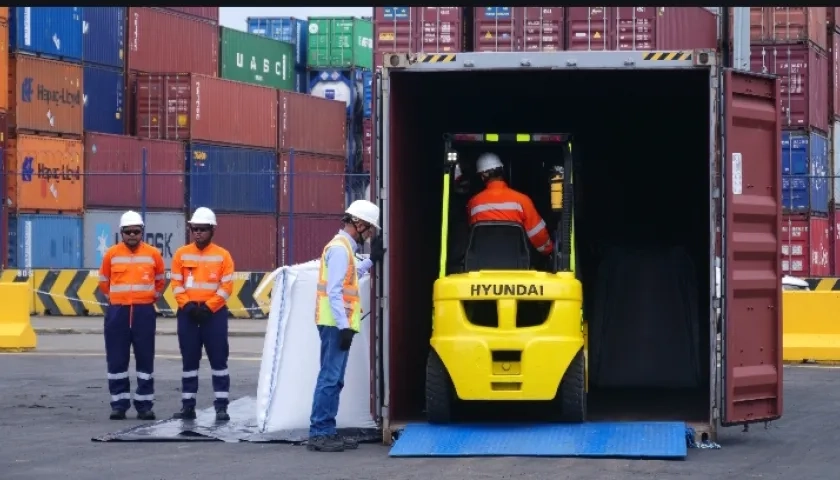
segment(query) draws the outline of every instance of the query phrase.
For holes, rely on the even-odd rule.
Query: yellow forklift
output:
[[[587,366],[585,351],[585,326],[582,314],[582,286],[574,272],[572,167],[572,137],[567,134],[483,134],[448,134],[444,136],[445,156],[443,180],[442,227],[440,273],[434,285],[432,333],[426,371],[425,396],[427,421],[436,425],[456,422],[458,408],[477,401],[506,402],[551,401],[551,420],[582,422],[586,420]],[[470,226],[460,272],[447,275],[447,261],[450,194],[455,170],[459,165],[459,146],[544,143],[546,148],[556,148],[556,161],[543,166],[546,188],[550,189],[551,209],[557,221],[553,233],[555,249],[548,268],[536,269],[532,261],[533,251],[524,228],[519,223],[499,222],[479,222]]]

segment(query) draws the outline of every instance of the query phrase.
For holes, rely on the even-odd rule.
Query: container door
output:
[[[383,413],[383,407],[386,403],[385,395],[387,378],[385,370],[387,352],[385,347],[389,343],[385,340],[388,332],[385,328],[384,321],[386,317],[387,299],[384,294],[385,277],[388,266],[387,251],[381,267],[371,269],[371,316],[370,320],[372,325],[370,342],[371,348],[371,412],[374,417],[382,421],[381,427],[385,426],[387,411]],[[388,238],[386,228],[387,211],[383,197],[382,187],[387,184],[384,178],[382,139],[383,135],[383,106],[387,99],[383,97],[383,78],[381,69],[377,69],[372,78],[372,125],[371,154],[370,200],[380,206],[380,218],[385,246],[387,248]]]
[[[723,219],[723,321],[721,331],[722,352],[721,361],[722,385],[721,424],[725,426],[778,419],[782,413],[782,348],[781,242],[780,87],[776,78],[731,70],[724,71],[725,104],[723,110],[724,139],[723,174],[725,179]]]

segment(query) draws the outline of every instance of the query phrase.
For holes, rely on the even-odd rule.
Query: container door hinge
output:
[[[719,410],[717,407],[713,407],[712,414],[712,419],[715,420],[719,419]]]
[[[715,199],[720,199],[721,197],[720,188],[715,186],[712,192],[712,198]]]
[[[712,307],[715,309],[720,309],[722,304],[721,298],[719,297],[713,297],[712,302]]]

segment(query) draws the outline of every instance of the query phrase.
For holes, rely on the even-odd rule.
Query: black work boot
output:
[[[216,410],[216,421],[229,421],[230,417],[227,412],[227,408],[225,407],[217,407]]]
[[[122,420],[126,419],[126,410],[112,409],[111,413],[109,418],[112,420]]]
[[[307,443],[307,449],[311,451],[326,452],[342,452],[346,449],[342,438],[336,435],[325,436],[310,437]]]
[[[154,420],[157,418],[152,410],[146,410],[144,411],[138,411],[137,414],[137,419],[140,420]]]
[[[192,420],[196,419],[196,413],[194,407],[182,407],[182,409],[178,412],[173,415],[173,419]]]
[[[339,436],[339,438],[343,441],[344,449],[347,450],[353,450],[358,448],[360,444],[356,440],[349,437],[343,437]]]

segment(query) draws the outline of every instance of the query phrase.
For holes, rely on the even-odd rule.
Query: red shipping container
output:
[[[829,259],[830,241],[831,241],[829,220],[825,217],[808,217],[800,215],[783,215],[782,224],[782,269],[785,274],[801,278],[810,277],[828,276],[832,274]]]
[[[278,222],[279,240],[280,245],[278,258],[279,264],[285,266],[303,263],[320,258],[325,246],[338,232],[342,228],[341,215],[326,216],[322,215],[292,215],[279,216]]]
[[[568,50],[683,50],[705,48],[717,48],[717,15],[701,7],[569,7],[567,11]]]
[[[229,251],[233,259],[236,272],[270,272],[277,268],[278,237],[277,220],[276,215],[253,215],[216,213],[218,225],[214,235],[213,242],[223,247]],[[192,241],[191,234],[188,241]]]
[[[216,25],[158,9],[141,7],[129,7],[128,12],[128,38],[127,69],[143,72],[173,72],[194,73],[217,76],[219,67],[218,57],[219,31]]]
[[[826,51],[829,47],[829,41],[827,35],[827,7],[753,7],[762,9],[763,15],[761,21],[765,27],[761,31],[762,35],[758,42],[763,43],[781,43],[786,44],[810,41],[817,45],[821,50]]]
[[[372,172],[371,168],[373,159],[373,134],[372,119],[363,119],[362,124],[362,144],[363,172]]]
[[[220,7],[167,7],[163,10],[168,10],[199,19],[215,23],[219,23]]]
[[[95,133],[86,133],[85,138],[85,169],[87,176],[85,184],[85,206],[107,208],[139,208],[142,203],[142,173],[143,149],[146,149],[146,190],[145,199],[147,208],[166,210],[182,210],[185,206],[185,152],[184,143],[172,141],[143,139],[135,137]]]
[[[783,110],[783,128],[802,128],[813,127],[823,132],[828,132],[829,123],[829,62],[827,54],[816,49],[812,44],[799,43],[786,45],[751,45],[751,70],[755,72],[775,74],[781,77],[781,99]]]
[[[313,96],[282,90],[278,90],[279,102],[278,127],[279,134],[278,149],[285,150],[292,149],[319,154],[346,156],[346,126],[347,122],[346,104],[342,101],[331,100]]]
[[[831,273],[832,275],[836,275],[840,274],[840,210],[834,209],[831,213],[831,233],[832,239],[831,252],[832,260],[830,263],[833,269]]]
[[[837,26],[836,20],[840,17],[840,7],[826,7],[826,22],[829,28],[828,27],[829,32],[836,30]]]
[[[473,13],[474,51],[506,52],[513,51],[563,51],[564,33],[564,7],[475,7]]]
[[[840,34],[836,31],[831,31],[831,39],[832,47],[829,52],[829,61],[830,65],[829,78],[829,88],[830,92],[829,96],[830,110],[832,118],[840,117]]]
[[[280,151],[279,156],[280,179],[279,212],[293,214],[342,214],[345,207],[345,187],[346,181],[344,156],[335,156],[297,151]]]
[[[275,89],[198,74],[150,74],[142,73],[137,76],[135,106],[137,135],[146,138],[173,140],[188,140],[267,148],[277,148],[277,95]]]
[[[383,66],[383,53],[409,52],[413,53],[418,51],[416,43],[416,19],[413,15],[417,7],[374,7],[374,62],[377,67]]]
[[[462,25],[462,7],[415,7],[415,16],[417,23],[417,32],[418,44],[421,52],[436,53],[455,53],[463,50]]]

